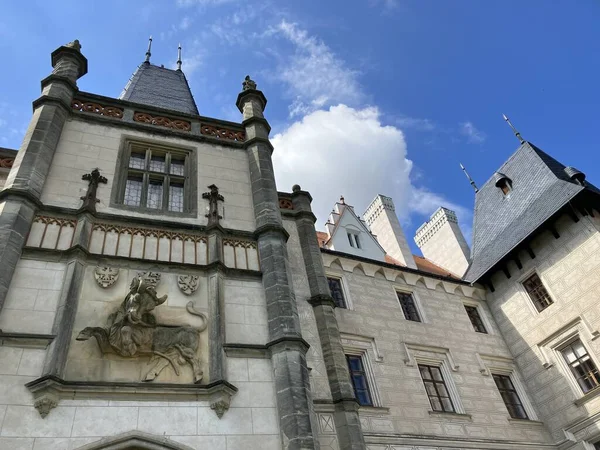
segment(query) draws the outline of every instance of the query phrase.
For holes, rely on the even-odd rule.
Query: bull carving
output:
[[[137,277],[132,280],[129,293],[116,311],[108,316],[108,327],[87,327],[80,332],[76,339],[83,342],[94,336],[103,354],[115,354],[123,357],[132,358],[150,355],[152,367],[143,377],[143,381],[153,381],[169,364],[177,375],[180,375],[179,365],[187,364],[191,366],[195,383],[199,383],[204,376],[197,356],[199,345],[200,333],[206,329],[208,324],[207,317],[193,308],[193,303],[189,302],[186,307],[188,312],[201,318],[203,324],[199,327],[163,325],[158,324],[152,310],[166,301],[167,295],[158,297],[154,288],[148,285],[142,277]]]

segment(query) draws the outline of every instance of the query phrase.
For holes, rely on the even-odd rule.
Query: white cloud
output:
[[[378,108],[372,107],[357,109],[341,104],[325,110],[314,111],[271,139],[275,149],[273,154],[278,190],[290,191],[293,184],[299,184],[313,195],[313,209],[318,219],[317,227],[321,229],[335,201],[343,194],[348,203],[354,206],[360,216],[377,194],[389,195],[394,199],[398,215],[403,222],[409,222],[411,214],[415,213],[426,218],[441,205],[457,210],[459,216],[467,220],[471,213],[460,206],[447,201],[440,195],[415,186],[410,181],[412,162],[407,157],[407,149],[403,133],[397,127],[382,125]]]
[[[397,125],[403,128],[410,128],[414,129],[418,131],[433,131],[437,128],[435,123],[428,119],[416,118],[405,116],[401,116],[395,120]]]
[[[487,136],[483,131],[477,129],[473,123],[468,121],[460,124],[460,131],[462,135],[466,136],[469,143],[480,144],[484,142]]]
[[[281,35],[294,46],[294,52],[290,54],[280,53],[281,61],[275,73],[277,78],[287,84],[289,94],[295,99],[290,107],[290,116],[292,117],[308,113],[322,107],[340,103],[354,105],[360,102],[364,97],[357,79],[358,72],[348,68],[344,62],[335,55],[327,45],[317,38],[310,35],[296,24],[282,20],[277,26],[269,31],[266,36]]]

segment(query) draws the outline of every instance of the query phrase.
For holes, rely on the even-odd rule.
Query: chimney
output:
[[[414,239],[417,245],[421,250],[424,257],[458,276],[462,277],[468,267],[470,250],[459,227],[456,212],[440,206],[431,216],[429,220],[419,227],[417,231]]]
[[[381,195],[378,195],[367,208],[364,214],[364,219],[379,242],[388,255],[392,257],[408,267],[416,269],[416,265],[407,241],[395,212],[395,208],[392,198]]]

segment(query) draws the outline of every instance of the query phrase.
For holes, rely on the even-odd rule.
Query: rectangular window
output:
[[[362,359],[360,356],[345,355],[346,357],[355,394],[359,404],[363,406],[373,406],[373,404]]]
[[[481,333],[487,333],[487,331],[480,315],[477,307],[473,306],[465,305],[465,309],[475,331]]]
[[[403,312],[406,319],[417,322],[422,322],[412,294],[400,292],[397,292],[398,299],[400,303]]]
[[[333,299],[336,306],[340,308],[347,308],[347,307],[342,287],[342,282],[340,278],[327,277],[328,282],[331,294]]]
[[[441,372],[440,367],[427,365],[423,365],[419,364],[418,367],[433,411],[446,412],[455,412],[454,406]]]
[[[183,213],[187,210],[186,195],[191,188],[188,184],[187,170],[189,156],[186,152],[154,147],[138,143],[129,143],[128,159],[124,185],[121,192],[121,196],[117,202],[130,206],[151,210]]]
[[[354,248],[361,248],[361,242],[360,244],[359,236],[356,234],[348,232],[347,235],[350,246]]]
[[[579,339],[572,342],[563,348],[561,352],[576,380],[584,393],[586,393],[600,385],[600,376],[597,367],[580,340]]]
[[[543,284],[537,273],[534,273],[522,283],[524,287],[535,306],[538,312],[541,312],[553,303],[553,301],[550,296]]]
[[[511,418],[518,419],[528,419],[528,416],[513,384],[510,376],[493,374],[493,378],[509,413]]]
[[[361,247],[360,241],[359,239],[359,235],[355,234],[354,235],[354,236],[356,247],[360,249]]]

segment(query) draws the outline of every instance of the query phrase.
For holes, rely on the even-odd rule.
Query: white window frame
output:
[[[438,347],[407,343],[403,343],[407,358],[404,362],[408,366],[414,366],[421,381],[421,385],[431,414],[467,414],[462,403],[457,386],[452,375],[452,371],[458,371],[459,366],[455,364],[453,356],[449,349]],[[450,412],[434,411],[431,409],[431,405],[418,365],[420,364],[434,366],[439,368],[455,409],[454,413]],[[422,353],[428,353],[427,355]]]
[[[332,272],[326,271],[326,278],[332,278],[339,279],[341,282],[342,290],[344,298],[346,304],[346,308],[339,308],[341,309],[354,310],[353,301],[352,303],[348,282],[345,276],[341,274]]]
[[[482,304],[476,301],[465,299],[462,300],[464,306],[468,306],[476,308],[483,323],[486,329],[487,333],[478,333],[481,334],[485,334],[492,335],[496,334],[493,326],[489,319],[488,315]],[[476,332],[473,327],[471,321],[469,317],[466,317],[469,319],[469,323],[474,332]],[[467,314],[466,309],[465,310],[465,314]]]
[[[362,250],[363,249],[361,240],[359,238],[360,232],[350,231],[346,229],[348,239],[351,247],[354,249]]]
[[[420,297],[416,291],[410,289],[405,286],[395,285],[395,283],[392,287],[395,299],[397,304],[404,319],[409,322],[420,323],[428,323]],[[398,297],[398,293],[408,294],[412,296],[413,299],[421,320],[418,322],[412,321],[406,318]]]
[[[536,268],[532,268],[519,277],[517,281],[520,290],[525,299],[528,306],[533,315],[539,315],[543,313],[556,304],[557,304],[557,298],[549,287],[549,285],[540,272]],[[526,289],[523,283],[534,274],[537,274],[541,281],[544,287],[550,296],[553,303],[543,310],[542,311],[538,311],[532,299]]]
[[[347,344],[342,344],[345,355],[356,356],[360,357],[365,370],[365,372],[373,405],[372,407],[382,407],[381,397],[377,385],[375,378],[373,367],[371,363],[373,347],[369,342],[363,342],[353,339],[351,346]],[[368,408],[371,406],[361,406],[361,408]],[[374,355],[376,360],[377,359],[376,355]],[[344,339],[342,334],[342,339]]]

